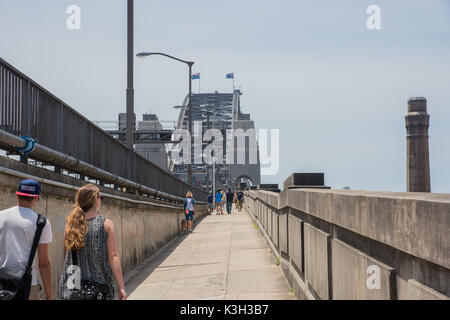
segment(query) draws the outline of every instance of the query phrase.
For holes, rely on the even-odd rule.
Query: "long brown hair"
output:
[[[97,186],[89,184],[78,190],[75,199],[75,208],[66,219],[65,233],[64,236],[65,246],[67,250],[73,250],[78,251],[85,246],[84,237],[87,232],[87,222],[84,214],[95,205],[96,199],[100,192]]]

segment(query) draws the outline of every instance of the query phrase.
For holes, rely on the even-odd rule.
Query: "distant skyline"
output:
[[[162,1],[135,0],[135,52],[158,51],[195,61],[193,73],[201,72],[201,92],[231,92],[233,83],[224,76],[234,71],[236,87],[242,86],[242,111],[251,114],[257,129],[280,129],[280,172],[274,176],[262,176],[262,182],[281,184],[293,172],[325,172],[325,184],[337,189],[348,186],[352,189],[398,191],[406,191],[406,138],[405,119],[408,97],[423,96],[428,100],[430,145],[431,191],[450,194],[450,0],[316,1],[283,0],[278,2],[264,0],[228,1],[195,0],[190,2],[170,0]],[[15,0],[0,0],[0,56],[92,121],[117,120],[118,113],[125,112],[126,66],[126,0],[45,0],[37,1]],[[176,120],[179,111],[172,107],[181,104],[188,90],[186,66],[160,57],[135,60],[135,110],[139,121],[142,114],[150,111],[163,120]],[[368,30],[366,9],[371,4],[381,8],[381,30]],[[68,5],[78,5],[81,9],[81,30],[67,30]],[[195,81],[192,90],[198,90]]]

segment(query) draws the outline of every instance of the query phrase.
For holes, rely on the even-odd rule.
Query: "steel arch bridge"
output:
[[[242,129],[245,131],[249,129],[255,129],[254,122],[250,118],[250,114],[245,114],[241,112],[241,107],[240,98],[242,94],[240,90],[234,90],[234,93],[218,93],[220,92],[192,94],[192,123],[201,122],[202,132],[202,137],[207,129],[218,129],[226,139],[223,140],[223,154],[222,165],[218,160],[215,165],[216,175],[216,188],[223,188],[230,187],[237,188],[240,176],[247,176],[254,186],[260,184],[260,169],[259,152],[257,152],[257,163],[251,164],[249,160],[249,151],[247,147],[245,151],[246,153],[244,164],[227,164],[226,158],[227,152],[232,152],[235,158],[238,151],[235,145],[233,151],[227,149],[227,142],[231,137],[225,136],[228,129]],[[212,185],[212,165],[207,165],[203,159],[201,164],[192,163],[193,180],[193,184],[208,191]],[[177,123],[177,129],[188,129],[189,123],[188,113],[189,97],[187,96],[184,101],[179,113]],[[188,179],[188,164],[176,164],[171,158],[169,167],[169,171],[186,182]],[[178,145],[173,145],[172,152],[179,152]],[[202,142],[202,151],[207,147],[209,142]],[[255,139],[254,144],[257,145],[256,138],[249,137],[248,139]],[[247,144],[250,145],[249,140]]]

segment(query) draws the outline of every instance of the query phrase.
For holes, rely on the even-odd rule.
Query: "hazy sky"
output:
[[[201,92],[231,92],[232,82],[224,78],[226,73],[235,72],[237,85],[242,87],[242,111],[251,114],[257,128],[280,128],[280,168],[278,176],[262,176],[264,183],[281,183],[291,172],[324,172],[326,184],[334,188],[349,186],[354,189],[406,191],[406,133],[404,117],[407,111],[407,99],[412,96],[425,96],[428,101],[428,111],[431,117],[430,136],[431,187],[433,192],[450,192],[450,0],[388,0],[318,1],[215,0],[165,1],[135,0],[135,51],[159,51],[195,61],[194,72],[201,72]],[[126,0],[119,0],[0,0],[0,56],[29,76],[91,120],[116,120],[118,112],[125,112],[126,67]],[[143,112],[154,111],[162,120],[175,120],[178,112],[171,107],[181,104],[187,92],[187,67],[160,57],[135,60],[135,105],[139,120]],[[67,30],[67,7],[71,4],[81,7],[81,30]],[[381,30],[368,30],[366,8],[371,4],[381,7]],[[194,91],[199,89],[194,81]]]

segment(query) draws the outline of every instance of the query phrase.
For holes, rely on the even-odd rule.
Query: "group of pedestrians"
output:
[[[227,213],[231,215],[233,203],[235,204],[239,212],[241,212],[242,208],[243,197],[243,193],[240,189],[235,192],[232,192],[230,187],[226,192],[218,188],[215,195],[215,210],[213,207],[213,196],[211,192],[209,193],[208,200],[210,215],[215,211],[217,216],[218,215],[224,215],[223,209],[224,204],[225,205]]]
[[[127,295],[124,286],[120,259],[116,248],[114,223],[100,214],[103,198],[98,187],[93,184],[88,184],[76,192],[74,208],[67,217],[64,232],[64,258],[63,271],[58,287],[58,300],[111,300],[116,297],[113,281],[113,277],[117,284],[119,300],[127,300]],[[35,180],[23,180],[16,191],[17,206],[0,212],[0,300],[40,300],[43,290],[47,300],[53,300],[52,283],[52,268],[49,257],[49,246],[52,242],[52,226],[49,220],[34,211],[41,194],[41,185]],[[243,192],[239,190],[233,193],[229,187],[228,192],[218,189],[215,195],[216,213],[223,215],[223,204],[226,204],[227,213],[231,214],[233,202],[240,212],[242,208]],[[184,202],[185,226],[185,233],[191,233],[195,211],[195,201],[191,192],[187,192]],[[210,192],[208,199],[211,215],[213,198]]]
[[[98,187],[92,184],[88,184],[77,191],[74,208],[66,219],[64,234],[64,262],[63,271],[59,285],[59,300],[111,300],[115,298],[115,293],[112,277],[116,281],[118,289],[118,298],[125,301],[128,297],[125,291],[120,260],[115,243],[115,229],[112,221],[99,214],[103,198]],[[0,212],[0,300],[39,300],[43,288],[47,300],[53,300],[51,266],[48,255],[49,247],[52,242],[52,227],[50,221],[34,211],[35,207],[40,200],[41,186],[36,180],[25,180],[20,183],[17,193],[17,206]],[[34,261],[37,252],[38,263]],[[37,269],[41,275],[39,280]]]

